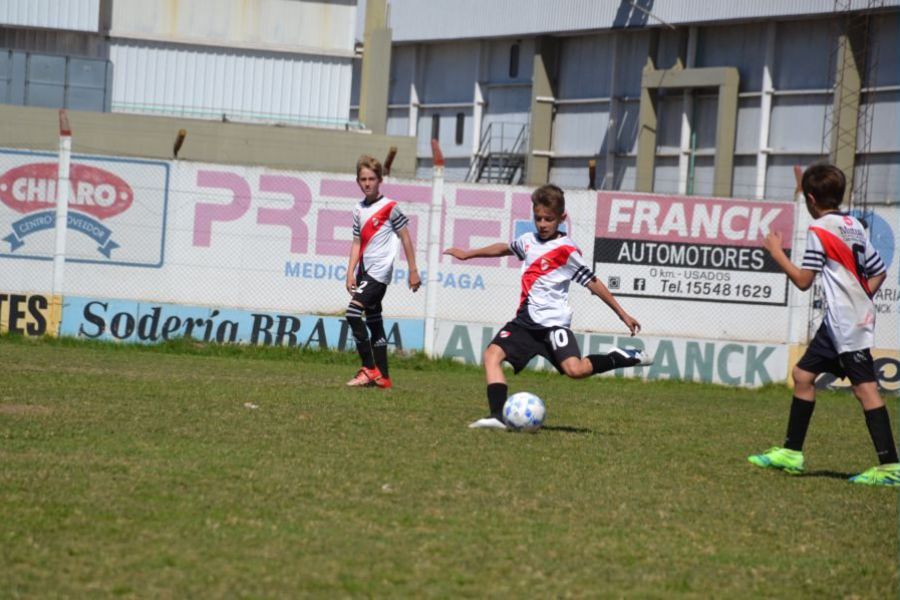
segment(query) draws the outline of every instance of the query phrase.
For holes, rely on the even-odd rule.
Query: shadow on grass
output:
[[[546,425],[541,428],[546,431],[566,433],[575,433],[577,434],[594,433],[593,429],[586,428],[567,426],[563,425],[559,426]]]
[[[857,473],[849,473],[827,470],[820,470],[818,471],[808,471],[802,476],[809,477],[821,477],[826,478],[846,480]]]

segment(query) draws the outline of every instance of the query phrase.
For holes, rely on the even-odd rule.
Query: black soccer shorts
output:
[[[359,278],[351,301],[355,302],[362,305],[365,311],[375,310],[380,311],[381,307],[381,303],[386,293],[387,288],[387,284],[382,283],[363,273]]]
[[[539,355],[546,359],[562,374],[561,363],[566,359],[572,357],[581,358],[580,350],[576,339],[571,330],[565,327],[554,327],[535,329],[529,329],[511,321],[504,325],[491,341],[502,349],[506,355],[505,360],[514,368],[515,374],[524,369],[532,358]]]
[[[798,368],[816,374],[827,372],[832,374],[839,378],[848,378],[853,385],[877,381],[873,358],[869,349],[865,349],[851,352],[838,353],[823,322],[806,351],[797,364]]]

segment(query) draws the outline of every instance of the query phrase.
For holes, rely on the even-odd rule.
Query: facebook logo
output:
[[[636,291],[645,291],[646,287],[646,280],[643,278],[635,278],[633,284],[633,289]]]

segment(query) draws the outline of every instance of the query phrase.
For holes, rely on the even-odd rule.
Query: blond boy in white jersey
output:
[[[347,382],[348,386],[390,389],[393,383],[389,376],[386,339],[382,317],[382,299],[391,280],[398,239],[402,243],[409,268],[408,285],[414,293],[421,285],[413,245],[407,228],[408,218],[404,215],[397,202],[384,197],[380,191],[383,169],[381,163],[371,156],[362,155],[357,162],[357,182],[365,197],[354,207],[352,215],[353,237],[347,270],[346,289],[352,297],[346,312],[346,319],[352,331],[362,364],[355,377]]]
[[[592,355],[582,358],[577,342],[570,329],[571,313],[567,303],[569,283],[573,281],[585,287],[602,300],[616,313],[633,335],[640,331],[640,324],[621,307],[612,294],[584,262],[574,241],[558,229],[566,218],[564,192],[556,185],[543,185],[532,194],[533,214],[536,231],[524,234],[511,243],[497,243],[478,249],[449,248],[444,253],[460,260],[482,257],[499,257],[513,255],[523,261],[520,305],[515,318],[502,327],[484,352],[483,359],[487,383],[487,397],[490,415],[471,423],[470,428],[506,429],[502,413],[508,390],[501,364],[506,360],[518,374],[536,354],[545,357],[561,373],[573,378],[582,378],[614,369],[653,363],[642,350],[617,348],[605,355]]]
[[[809,228],[802,268],[794,265],[783,250],[781,232],[771,231],[765,239],[764,246],[798,289],[806,290],[811,286],[817,273],[821,273],[826,305],[823,322],[807,350],[792,371],[795,386],[784,447],[774,447],[761,454],[749,456],[749,462],[760,467],[781,469],[790,474],[801,474],[804,469],[803,445],[815,404],[815,380],[823,371],[850,379],[852,390],[862,406],[867,424],[880,464],[850,478],[853,483],[884,486],[900,486],[900,466],[887,409],[879,394],[873,359],[870,350],[874,344],[875,307],[871,299],[886,278],[885,266],[866,235],[865,229],[858,219],[838,211],[846,186],[845,175],[834,165],[819,164],[808,168],[802,176],[801,185],[809,212],[814,219]]]

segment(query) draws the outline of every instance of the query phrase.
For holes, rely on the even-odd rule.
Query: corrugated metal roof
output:
[[[405,42],[562,33],[619,28],[659,27],[663,22],[673,25],[785,17],[830,13],[834,10],[834,0],[754,0],[750,2],[699,0],[668,0],[662,3],[651,0],[619,0],[613,1],[581,0],[483,0],[391,0],[390,19],[394,42]],[[866,8],[872,3],[866,0],[850,0],[849,4],[854,11]],[[900,0],[884,0],[884,6],[893,9],[900,7]]]
[[[91,31],[95,32],[99,30],[99,8],[100,0],[2,0],[0,4],[0,24],[30,27],[84,31]]]
[[[140,43],[113,39],[109,47],[114,76],[112,107],[113,112],[132,112],[203,118],[226,118],[230,120],[279,122],[328,127],[344,127],[349,119],[351,73],[351,59],[323,56],[278,54],[209,47],[195,47],[158,43]]]

